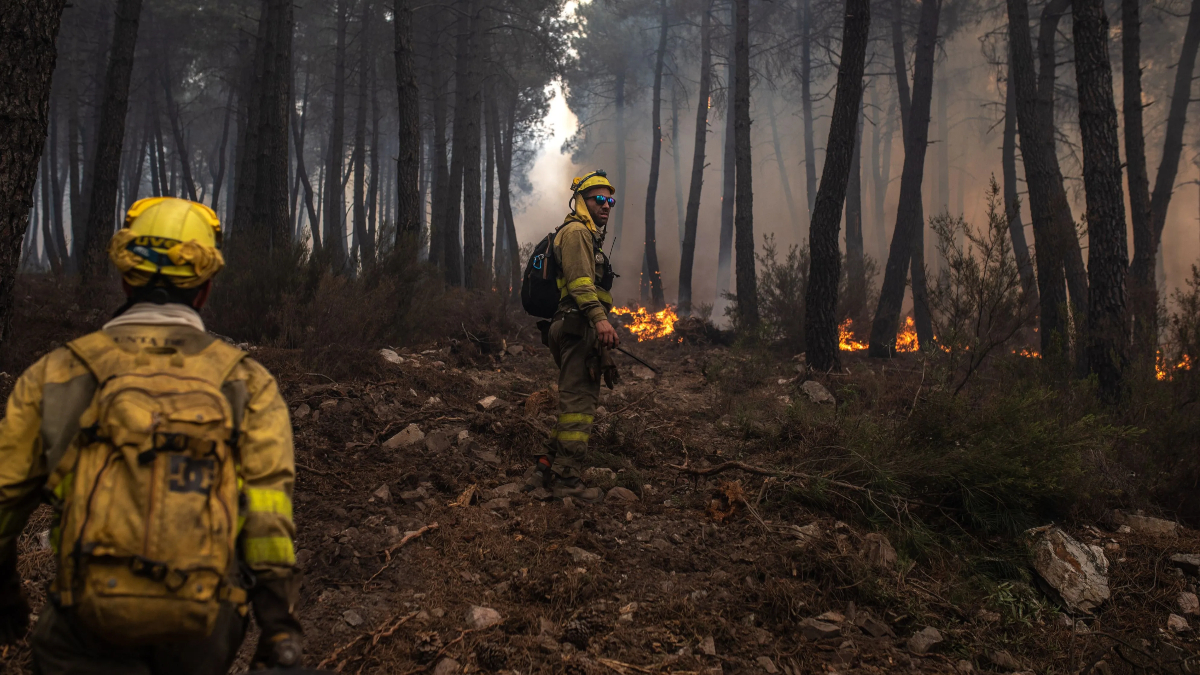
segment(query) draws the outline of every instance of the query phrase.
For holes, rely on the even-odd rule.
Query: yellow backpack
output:
[[[236,582],[237,566],[236,543],[239,527],[239,486],[236,438],[241,412],[222,391],[223,382],[246,354],[218,340],[190,356],[170,346],[144,346],[136,352],[123,349],[101,331],[67,344],[95,376],[98,387],[80,421],[82,432],[57,464],[47,485],[61,514],[56,533],[59,573],[52,590],[84,625],[102,639],[119,645],[143,645],[211,635],[221,601],[245,605],[245,592]]]

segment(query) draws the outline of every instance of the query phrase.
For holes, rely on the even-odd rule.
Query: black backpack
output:
[[[557,311],[558,305],[561,298],[561,291],[558,286],[559,266],[555,256],[553,242],[558,230],[556,229],[537,244],[526,264],[521,285],[521,300],[524,311],[532,316],[550,320]]]

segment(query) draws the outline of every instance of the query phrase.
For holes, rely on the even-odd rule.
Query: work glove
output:
[[[253,661],[254,669],[288,669],[302,666],[303,642],[303,633],[295,614],[295,601],[300,583],[298,574],[281,579],[259,580],[251,594],[251,600],[261,633]]]
[[[30,608],[21,591],[21,583],[16,568],[16,559],[14,557],[0,564],[0,645],[4,645],[14,643],[24,637],[29,623]]]
[[[618,385],[620,377],[618,368],[612,356],[611,350],[605,348],[601,348],[601,367],[605,386],[612,391],[617,383]]]

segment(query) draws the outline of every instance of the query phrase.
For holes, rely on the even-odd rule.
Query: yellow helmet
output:
[[[108,247],[108,255],[127,283],[136,287],[144,286],[157,278],[179,288],[194,288],[211,279],[225,264],[219,249],[222,241],[220,222],[214,211],[202,204],[172,197],[152,197],[139,200],[128,210],[124,227],[115,233]]]
[[[608,188],[615,195],[617,190],[608,179],[605,171],[601,170],[597,170],[580,177],[574,178],[572,182],[571,187],[573,193],[581,193],[598,186]]]

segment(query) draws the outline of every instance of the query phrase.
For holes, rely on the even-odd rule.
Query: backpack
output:
[[[52,538],[58,555],[59,573],[53,588],[61,604],[95,635],[115,645],[134,646],[200,638],[211,634],[222,601],[244,606],[247,592],[235,581],[239,528],[239,462],[236,447],[241,414],[221,387],[245,353],[218,340],[189,356],[170,346],[145,346],[135,352],[124,351],[106,333],[97,332],[67,344],[95,377],[98,387],[80,421],[82,430],[57,465],[47,486],[61,518]]]
[[[522,279],[521,290],[521,300],[524,311],[532,316],[550,320],[557,311],[558,305],[562,296],[558,285],[559,265],[554,253],[553,242],[561,226],[540,241],[535,247],[526,264]]]

